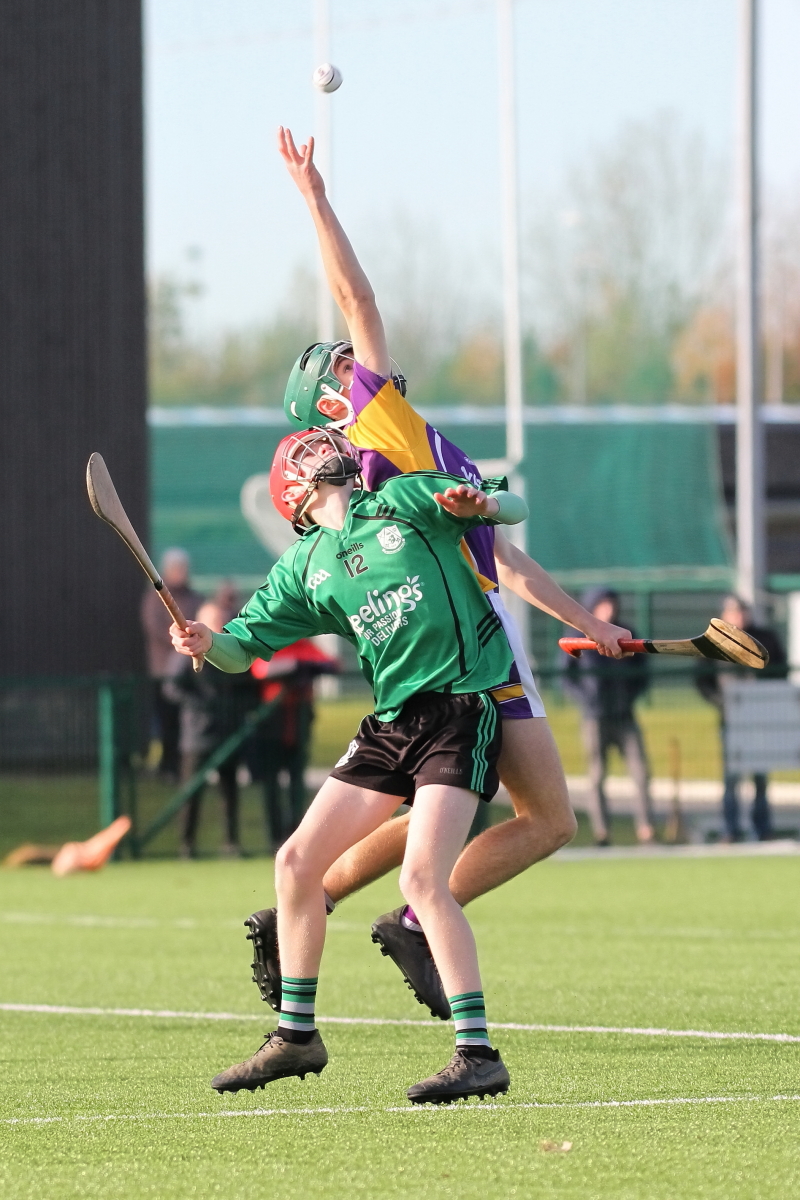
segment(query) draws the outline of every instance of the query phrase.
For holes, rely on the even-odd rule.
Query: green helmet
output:
[[[348,341],[316,343],[306,349],[296,362],[289,377],[284,398],[284,409],[287,417],[294,426],[304,430],[313,427],[324,427],[331,423],[339,424],[318,410],[317,403],[327,394],[350,404],[341,394],[342,384],[333,371],[333,362],[338,356],[352,357],[353,352],[352,343]]]

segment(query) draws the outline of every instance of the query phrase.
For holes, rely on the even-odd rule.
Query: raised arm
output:
[[[620,639],[628,639],[632,636],[629,630],[601,621],[566,593],[544,569],[497,530],[495,534],[495,557],[500,582],[523,599],[568,625],[578,629],[597,643],[599,652],[607,656],[618,658],[625,657],[617,644]]]
[[[378,374],[389,376],[391,368],[384,328],[372,288],[339,221],[334,212],[326,195],[324,182],[313,160],[314,139],[310,137],[307,145],[296,146],[290,130],[279,127],[278,149],[292,178],[306,202],[315,225],[328,284],[347,325],[356,361]]]

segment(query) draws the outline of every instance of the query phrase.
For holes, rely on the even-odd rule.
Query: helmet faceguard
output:
[[[344,340],[336,342],[313,344],[299,357],[289,377],[284,399],[284,410],[289,421],[299,429],[322,428],[342,429],[352,423],[355,414],[345,387],[335,374],[336,361],[344,359],[355,363],[352,342]],[[402,396],[406,396],[406,379],[398,370],[392,376],[393,383]],[[319,405],[325,401],[334,402],[333,406],[340,413],[342,404],[345,410],[343,415],[332,415],[321,410]]]
[[[312,523],[305,513],[320,483],[327,483],[339,487],[360,476],[361,465],[358,453],[341,433],[330,429],[316,427],[299,434],[290,434],[279,443],[274,456],[270,476],[270,493],[275,507],[298,531]]]

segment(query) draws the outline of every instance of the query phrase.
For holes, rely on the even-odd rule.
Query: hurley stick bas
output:
[[[95,452],[90,456],[86,473],[88,495],[94,512],[115,530],[129,548],[147,576],[151,581],[174,621],[181,629],[187,630],[186,619],[140,541],[121,503],[102,456]],[[204,661],[203,655],[192,659],[194,671],[202,671]]]
[[[769,653],[758,641],[739,628],[713,617],[705,633],[694,638],[683,640],[620,639],[619,646],[623,651],[711,659],[761,669],[769,663]],[[582,650],[597,650],[597,644],[589,639],[564,637],[559,640],[559,647],[574,657],[579,657]]]

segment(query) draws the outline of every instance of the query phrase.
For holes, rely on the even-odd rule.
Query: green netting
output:
[[[268,472],[275,446],[284,432],[282,428],[237,426],[190,426],[151,429],[152,463],[152,541],[158,555],[168,546],[182,546],[191,553],[194,576],[216,577],[263,578],[273,561],[252,533],[240,510],[240,487],[250,475]]]
[[[596,580],[645,587],[728,586],[732,556],[726,533],[714,427],[692,424],[651,424],[539,425],[528,429],[524,473],[531,516],[528,525],[529,552],[565,583],[577,586]],[[153,465],[153,541],[157,553],[169,545],[184,545],[192,554],[194,570],[198,576],[262,577],[272,561],[250,531],[238,505],[241,486],[250,475],[267,471],[282,427],[219,425],[152,429]],[[503,431],[500,427],[456,425],[441,430],[476,458],[498,457],[503,453]]]
[[[537,427],[529,432],[525,468],[531,511],[527,537],[532,556],[564,578],[590,578],[611,573],[617,581],[635,578],[655,582],[727,582],[731,559],[725,527],[719,476],[715,429],[699,425],[639,425]]]

